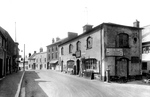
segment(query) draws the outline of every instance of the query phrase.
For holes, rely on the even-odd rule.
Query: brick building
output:
[[[19,43],[15,42],[14,41],[6,30],[1,27],[0,28],[0,78],[6,75],[7,74],[9,74],[13,72],[18,71],[19,67],[18,66],[19,53],[19,49],[18,47]]]
[[[48,69],[56,70],[60,70],[59,56],[59,52],[58,45],[59,45],[64,42],[69,40],[77,36],[79,34],[72,32],[68,32],[68,37],[63,39],[56,38],[56,43],[53,37],[52,44],[48,45],[47,48],[47,65]]]
[[[136,21],[133,27],[110,23],[103,23],[93,28],[92,29],[92,25],[85,25],[83,28],[83,33],[80,35],[70,40],[60,44],[59,47],[60,55],[60,62],[62,67],[62,71],[71,72],[75,74],[79,74],[83,72],[86,72],[84,76],[88,76],[88,72],[94,72],[94,76],[96,77],[100,77],[101,81],[106,79],[106,69],[110,70],[110,74],[111,78],[116,77],[124,77],[129,78],[133,76],[136,76],[141,75],[141,50],[142,46],[141,41],[141,30],[139,27],[139,23],[140,22]]]

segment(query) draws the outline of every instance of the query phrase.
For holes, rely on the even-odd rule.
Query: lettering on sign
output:
[[[123,56],[123,49],[119,48],[106,48],[106,56]]]

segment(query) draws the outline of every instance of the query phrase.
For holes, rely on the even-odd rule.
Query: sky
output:
[[[19,48],[21,52],[20,51],[20,55],[23,55],[24,49],[24,43],[25,45],[25,54],[28,56],[29,53],[33,54],[35,52],[33,51],[39,52],[40,47],[43,47],[44,51],[46,51],[46,46],[51,44],[52,42],[52,38],[60,37],[61,39],[67,37],[67,33],[70,32],[75,32],[79,34],[81,34],[83,31],[82,27],[86,24],[90,24],[94,26],[94,27],[104,22],[108,22],[115,23],[123,25],[133,26],[133,22],[137,19],[140,23],[140,27],[147,26],[145,25],[150,25],[150,14],[149,12],[150,8],[149,4],[150,0],[0,0],[0,26],[6,30],[11,36],[14,40],[15,42],[15,21],[16,23],[16,40],[19,44]]]

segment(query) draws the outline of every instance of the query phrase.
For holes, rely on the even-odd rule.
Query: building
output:
[[[143,27],[142,32],[142,69],[143,73],[150,73],[150,25]]]
[[[28,67],[28,57],[26,55],[25,60],[22,58],[19,63],[19,67],[21,71],[30,69]],[[25,69],[24,70],[24,68],[25,68]]]
[[[13,41],[13,40],[7,31],[1,27],[0,28],[0,78],[4,77],[5,75],[10,74],[13,72],[14,72],[18,71],[19,67],[18,69],[19,64],[18,66],[19,53],[19,49],[18,47],[19,43]]]
[[[47,52],[43,52],[43,48],[40,48],[40,52],[38,53],[37,54],[35,50],[34,53],[34,54],[29,57],[28,60],[28,69],[39,70],[46,70],[47,68],[47,64],[46,66],[47,62]]]
[[[78,34],[77,33],[69,32],[68,33],[68,37],[63,39],[58,38],[57,36],[56,41],[56,43],[53,37],[52,42],[52,44],[48,45],[47,48],[47,65],[48,69],[56,70],[60,70],[61,69],[59,63],[58,59],[59,61],[59,54],[58,45],[59,45],[64,42],[77,36]]]
[[[109,70],[110,72],[110,76],[111,78],[118,77],[122,77],[129,78],[133,76],[136,76],[141,75],[141,55],[142,51],[141,50],[142,46],[141,41],[141,28],[139,28],[139,23],[140,22],[136,21],[133,27],[111,23],[103,23],[93,28],[92,29],[92,25],[85,25],[83,28],[83,33],[80,35],[70,40],[60,44],[59,47],[60,55],[60,62],[62,67],[62,71],[69,72],[75,74],[82,74],[84,71],[84,76],[90,76],[94,73],[94,78],[97,77],[104,81],[105,79],[106,81],[106,71]]]

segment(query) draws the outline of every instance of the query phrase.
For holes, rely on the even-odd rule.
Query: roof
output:
[[[59,43],[65,39],[66,38],[62,39],[61,39],[47,46],[48,47]]]
[[[92,32],[98,29],[101,29],[103,26],[104,25],[117,26],[121,27],[125,27],[133,29],[142,29],[144,28],[140,28],[129,26],[123,25],[112,23],[103,23],[99,25],[86,32],[81,34],[74,38],[70,39],[69,40],[64,42],[59,45],[60,46],[72,41],[77,39],[87,34],[92,33],[94,33]]]
[[[28,60],[32,60],[36,58],[33,57],[39,53],[35,53],[29,57]]]

